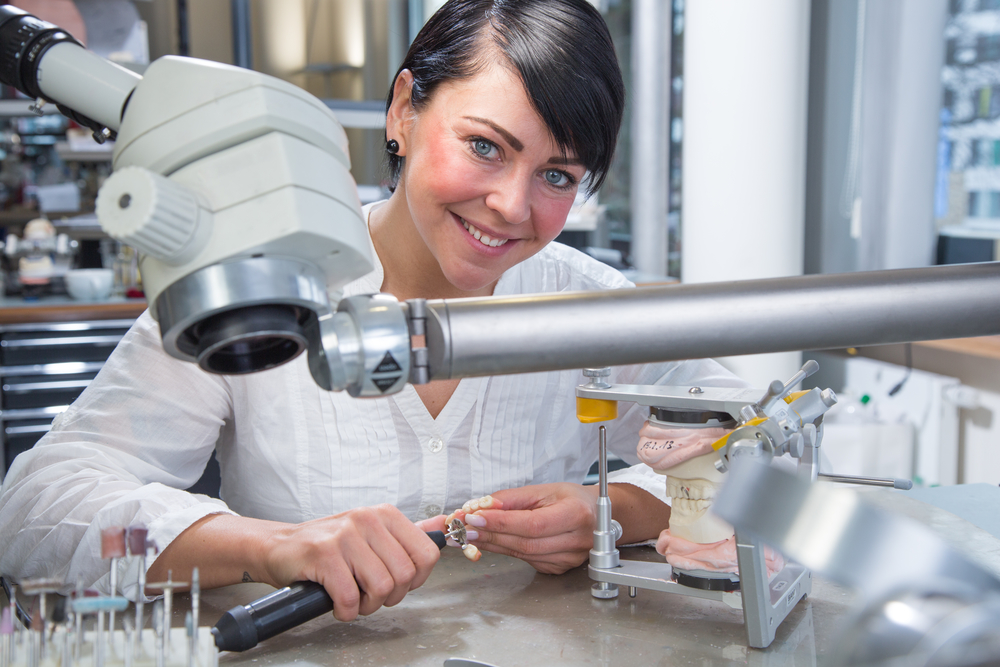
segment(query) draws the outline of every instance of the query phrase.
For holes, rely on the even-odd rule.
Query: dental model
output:
[[[711,413],[684,413],[655,408],[650,418],[639,431],[638,458],[656,472],[666,476],[666,491],[671,500],[670,528],[661,532],[656,544],[656,550],[663,555],[671,566],[681,570],[738,573],[735,537],[733,528],[708,512],[723,477],[714,466],[716,456],[711,444],[727,434],[732,424],[726,415]],[[765,558],[769,577],[784,566],[782,557],[771,549],[765,548]],[[708,420],[691,424],[692,415]]]
[[[467,542],[466,536],[465,519],[468,514],[474,514],[483,509],[502,509],[502,503],[488,495],[480,498],[467,501],[462,508],[453,512],[447,516],[445,522],[448,529],[447,535],[455,540],[461,548],[466,558],[474,562],[479,560],[482,555],[479,549],[474,545]]]

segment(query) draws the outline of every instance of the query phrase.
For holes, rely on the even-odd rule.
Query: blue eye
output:
[[[473,149],[480,155],[485,157],[490,155],[493,151],[494,147],[492,143],[483,139],[478,139],[473,142]]]
[[[556,170],[548,170],[544,172],[544,179],[550,184],[559,187],[565,187],[571,184],[569,177],[563,172]]]

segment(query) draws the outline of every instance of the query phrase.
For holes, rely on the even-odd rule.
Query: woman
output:
[[[345,621],[396,603],[425,580],[440,554],[423,532],[443,526],[443,512],[491,491],[504,507],[470,518],[473,539],[482,549],[522,557],[542,572],[562,572],[585,561],[594,523],[595,491],[579,484],[596,455],[596,433],[575,420],[573,388],[582,377],[576,372],[432,382],[386,398],[357,400],[315,388],[303,359],[251,376],[212,376],[163,354],[156,325],[144,314],[95,381],[31,453],[18,458],[4,483],[0,516],[0,570],[19,579],[43,575],[108,587],[108,566],[98,559],[101,528],[144,522],[161,550],[147,574],[158,581],[170,571],[181,580],[197,565],[205,588],[254,579],[278,586],[304,578],[322,583],[334,599],[334,616]],[[552,240],[560,233],[579,187],[596,190],[607,174],[622,113],[624,92],[610,37],[600,15],[584,0],[453,0],[443,6],[419,33],[393,83],[387,106],[386,145],[396,189],[389,200],[366,208],[377,270],[345,287],[345,295],[383,291],[401,299],[475,296],[628,287],[621,275]],[[670,509],[659,497],[663,479],[637,468],[611,487],[626,542],[655,538],[667,524]],[[732,384],[734,380],[712,361],[619,368],[617,378],[622,382]],[[224,503],[179,491],[195,481],[214,448],[222,464]],[[635,436],[646,415],[634,408],[612,428],[609,446],[634,459]],[[127,571],[117,581],[134,581]]]

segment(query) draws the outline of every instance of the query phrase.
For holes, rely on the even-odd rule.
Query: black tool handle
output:
[[[251,648],[263,641],[333,610],[333,601],[322,585],[314,582],[302,581],[276,591],[249,604],[235,607],[224,614],[212,630],[217,648],[223,651],[243,651]],[[445,535],[440,530],[426,533],[441,549],[446,545]]]

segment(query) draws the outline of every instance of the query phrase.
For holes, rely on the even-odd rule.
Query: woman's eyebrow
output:
[[[490,120],[477,117],[466,116],[465,119],[475,122],[485,124],[499,134],[518,152],[522,151],[524,147],[523,143],[506,130]],[[571,165],[581,165],[582,161],[577,158],[570,158],[562,156],[557,156],[549,159],[548,162],[552,164]]]
[[[503,137],[507,142],[515,151],[519,152],[523,150],[524,144],[509,132],[493,122],[482,118],[465,116],[465,119],[487,125]]]

